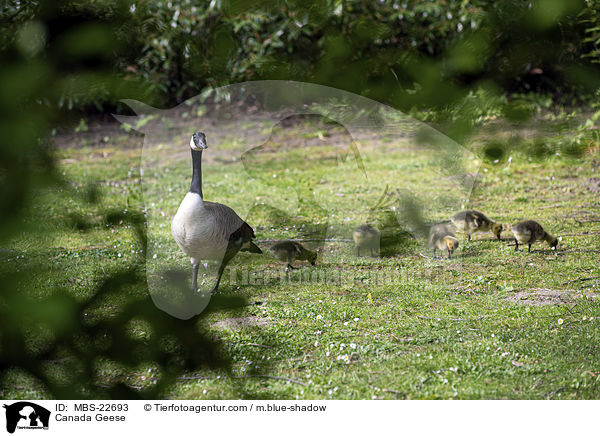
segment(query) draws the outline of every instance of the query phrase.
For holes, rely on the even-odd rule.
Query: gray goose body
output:
[[[240,218],[234,210],[222,204],[202,200],[198,194],[187,193],[172,221],[171,229],[175,240],[183,252],[190,256],[192,263],[198,263],[202,260],[222,260],[230,242],[246,243],[254,239],[254,233],[252,228]],[[231,240],[231,236],[235,234],[240,241]]]

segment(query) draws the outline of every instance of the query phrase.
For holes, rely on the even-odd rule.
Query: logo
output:
[[[22,401],[9,405],[2,405],[6,410],[6,428],[9,433],[14,433],[16,429],[48,429],[49,421],[51,412],[43,407],[31,402]]]

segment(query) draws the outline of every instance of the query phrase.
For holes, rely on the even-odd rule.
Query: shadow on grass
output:
[[[16,395],[6,374],[16,372],[34,377],[35,390],[48,393],[54,399],[145,399],[160,398],[184,372],[217,367],[229,372],[231,363],[221,341],[198,328],[205,322],[206,316],[217,311],[236,310],[245,306],[245,299],[238,296],[214,296],[202,315],[185,320],[177,319],[158,309],[147,292],[144,258],[142,254],[131,264],[122,270],[109,273],[92,289],[90,297],[83,299],[75,297],[71,289],[52,285],[40,296],[33,296],[41,278],[48,269],[43,258],[24,267],[7,267],[0,274],[0,348],[2,352],[0,360],[0,385],[3,391]],[[104,215],[107,225],[128,225],[133,228],[139,245],[145,247],[145,229],[142,215],[112,211]],[[155,369],[156,377],[136,379],[132,376],[143,367]],[[117,368],[118,375],[107,378],[105,374],[109,368]],[[176,273],[174,279],[182,279]]]

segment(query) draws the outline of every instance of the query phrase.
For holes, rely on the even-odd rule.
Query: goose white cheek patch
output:
[[[200,147],[196,145],[193,139],[193,137],[191,137],[189,145],[190,145],[190,148],[196,151],[204,151],[204,148]]]
[[[476,156],[441,133],[401,112],[377,102],[345,91],[313,84],[288,81],[256,81],[222,87],[168,110],[159,110],[131,100],[126,101],[146,123],[120,117],[131,125],[138,126],[144,134],[141,162],[141,182],[146,213],[148,246],[146,262],[148,289],[156,306],[177,318],[187,319],[201,313],[208,305],[221,261],[200,259],[196,291],[191,289],[192,271],[189,258],[179,248],[171,233],[171,222],[189,188],[192,175],[189,148],[200,150],[190,137],[196,131],[204,132],[212,147],[203,154],[203,193],[206,200],[231,206],[255,231],[255,242],[265,254],[238,253],[225,269],[218,291],[233,295],[243,293],[246,287],[264,286],[293,278],[286,286],[301,286],[310,282],[352,288],[357,278],[343,268],[357,259],[356,247],[352,238],[353,230],[362,224],[375,222],[380,211],[389,211],[378,246],[360,254],[374,257],[426,253],[432,256],[428,243],[428,224],[448,218],[448,212],[467,208],[480,163]],[[306,248],[319,253],[318,268],[307,266],[288,274],[266,254],[270,243],[288,238],[306,241]],[[413,272],[407,268],[390,267],[372,271],[369,283],[405,283]],[[368,168],[369,154],[385,155],[386,167]],[[463,262],[460,245],[449,260],[436,258],[435,262]],[[354,192],[360,192],[361,208],[351,198]],[[315,169],[322,177],[314,178]],[[335,183],[344,188],[332,189]]]

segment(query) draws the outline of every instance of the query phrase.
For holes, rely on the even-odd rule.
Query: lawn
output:
[[[352,135],[337,125],[308,118],[275,127],[250,116],[247,120],[212,126],[203,169],[205,199],[230,205],[253,227],[264,256],[240,252],[227,269],[220,290],[223,295],[243,295],[249,304],[241,309],[213,312],[195,326],[220,339],[233,362],[232,371],[208,370],[187,373],[163,395],[169,398],[198,399],[274,398],[279,399],[600,399],[600,305],[598,300],[600,239],[599,154],[572,156],[562,153],[530,154],[527,150],[549,137],[547,121],[540,120],[525,127],[502,125],[481,131],[460,149],[452,149],[461,167],[438,149],[420,146],[411,129]],[[145,254],[149,286],[132,287],[128,296],[120,295],[99,309],[105,314],[118,312],[121,299],[159,291],[161,270],[173,267],[191,275],[189,260],[178,250],[170,234],[170,221],[190,181],[189,138],[176,124],[164,127],[168,135],[145,138],[109,124],[101,124],[79,133],[60,133],[54,139],[60,170],[77,191],[100,196],[97,204],[77,202],[65,192],[44,192],[33,204],[29,232],[17,237],[3,254],[11,268],[23,268],[42,259],[44,264],[19,291],[42,297],[61,286],[84,300],[106,273],[133,263],[141,250],[130,227],[109,228],[94,219],[98,208],[122,207],[145,211],[149,241]],[[511,232],[505,229],[499,242],[489,234],[476,234],[470,244],[459,234],[460,246],[452,259],[435,258],[421,239],[423,226],[451,217],[460,208],[475,208],[507,226],[523,219],[536,219],[551,233],[562,238],[557,251],[538,243],[532,253],[514,251]],[[268,254],[269,244],[286,237],[306,241],[305,246],[319,249],[317,266],[306,265],[285,275],[282,264]],[[365,222],[387,223],[383,233],[393,242],[380,257],[355,257],[351,229]],[[145,368],[125,368],[106,364],[98,369],[99,379],[120,380],[143,389],[157,376],[151,363]],[[20,373],[5,377],[1,398],[43,398],[48,394]],[[496,161],[484,159],[479,146],[493,136],[511,145]],[[146,326],[138,324],[133,332],[143,339]],[[419,213],[404,213],[412,205]],[[60,224],[70,218],[73,226]]]

